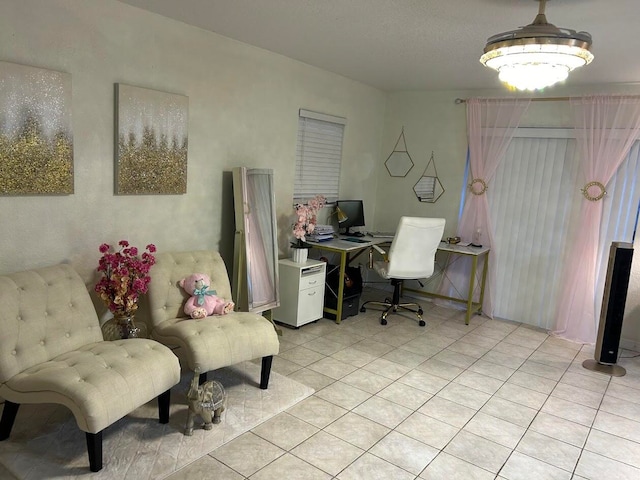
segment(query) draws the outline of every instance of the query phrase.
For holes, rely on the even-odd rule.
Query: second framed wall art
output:
[[[115,183],[115,193],[119,195],[186,194],[187,185],[188,119],[188,97],[181,95],[121,84],[115,84],[116,108]]]

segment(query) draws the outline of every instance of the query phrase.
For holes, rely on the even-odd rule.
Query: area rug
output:
[[[268,390],[259,389],[260,366],[251,362],[244,363],[218,370],[211,377],[222,383],[228,395],[226,411],[222,414],[222,422],[209,431],[196,427],[191,437],[183,434],[187,417],[186,394],[192,375],[183,375],[180,384],[172,389],[170,422],[165,425],[158,424],[157,401],[149,402],[103,431],[103,470],[95,473],[89,472],[85,434],[79,430],[73,417],[66,408],[54,405],[24,405],[20,407],[10,439],[0,444],[0,463],[18,478],[31,480],[84,478],[116,480],[127,479],[162,479],[295,404],[313,393],[313,389],[272,371]]]

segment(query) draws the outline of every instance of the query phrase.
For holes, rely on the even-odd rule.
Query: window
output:
[[[488,198],[491,218],[495,228],[494,249],[498,254],[492,268],[497,272],[494,311],[496,317],[513,320],[548,329],[554,326],[556,309],[562,290],[559,285],[563,263],[564,252],[572,246],[567,242],[580,210],[580,203],[586,201],[579,192],[582,184],[578,169],[579,158],[572,129],[519,128],[507,150],[491,185],[491,194]],[[603,201],[603,216],[600,228],[600,246],[595,303],[595,311],[600,312],[609,248],[612,241],[632,241],[637,206],[640,199],[640,142],[636,142],[617,172],[607,185],[607,194]]]
[[[328,202],[334,202],[338,199],[344,127],[347,119],[301,109],[299,113],[298,131],[296,155],[296,167],[294,187],[294,202],[301,202],[318,195],[324,195]]]

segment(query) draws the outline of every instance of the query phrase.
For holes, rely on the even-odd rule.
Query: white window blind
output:
[[[553,327],[558,296],[563,253],[567,245],[568,234],[580,202],[577,169],[579,159],[575,154],[575,141],[568,138],[553,138],[540,129],[540,138],[513,138],[492,182],[489,200],[491,217],[495,229],[496,281],[494,313],[497,317],[518,321],[547,329]]]
[[[346,119],[300,109],[299,115],[296,156],[296,167],[294,189],[294,202],[304,201],[317,195],[324,195],[329,203],[338,200],[343,138]]]

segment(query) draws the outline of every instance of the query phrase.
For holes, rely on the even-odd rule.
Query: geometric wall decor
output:
[[[185,194],[187,185],[188,117],[188,97],[181,95],[121,84],[116,84],[116,110],[115,181],[115,193],[121,195],[176,194]]]
[[[402,127],[401,133],[394,147],[394,149],[385,162],[386,167],[390,176],[395,177],[405,177],[414,165],[413,161],[407,150],[406,141],[404,135],[404,128]],[[401,139],[405,149],[398,149],[398,145]]]
[[[74,193],[73,163],[73,142],[71,112],[71,74],[34,67],[5,62],[0,62],[0,195],[62,195]]]
[[[430,159],[425,170],[413,189],[416,196],[420,202],[435,203],[444,192],[444,188],[441,183],[437,173],[434,157],[434,153],[432,152]]]

